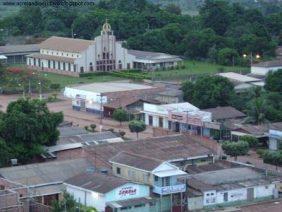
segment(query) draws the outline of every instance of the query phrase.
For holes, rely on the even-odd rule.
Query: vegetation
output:
[[[264,163],[268,163],[276,166],[276,170],[278,166],[282,166],[282,152],[281,150],[279,151],[265,151],[262,155]]]
[[[233,85],[228,79],[218,76],[204,76],[198,78],[195,82],[189,81],[183,82],[182,89],[184,93],[184,100],[191,103],[196,106],[200,108],[207,108],[219,106],[224,106],[228,105],[235,94]]]
[[[124,122],[128,120],[128,116],[127,112],[123,109],[121,108],[117,108],[119,109],[114,110],[113,115],[113,119],[119,122],[120,122],[120,127],[123,121]]]
[[[87,207],[80,203],[76,202],[73,196],[66,192],[64,192],[64,198],[61,200],[53,202],[52,212],[63,212],[61,211],[75,212],[79,211],[84,212],[97,212],[97,210],[95,208],[91,207]]]
[[[252,8],[245,8],[237,4],[229,4],[225,1],[213,0],[207,0],[202,4],[198,15],[194,17],[187,15],[181,14],[178,8],[172,5],[168,5],[162,8],[145,0],[132,1],[124,0],[102,0],[92,7],[79,7],[55,6],[38,7],[34,6],[22,7],[19,12],[5,18],[0,21],[0,26],[4,29],[6,36],[16,35],[31,35],[35,37],[46,37],[51,35],[70,36],[74,35],[79,38],[90,39],[99,34],[102,25],[106,18],[108,18],[116,35],[118,40],[126,40],[126,46],[134,49],[163,52],[180,55],[184,55],[192,59],[202,59],[211,61],[226,65],[246,65],[248,60],[241,57],[244,53],[249,54],[252,52],[266,57],[273,56],[275,47],[281,43],[281,29],[282,17],[281,13],[277,12],[271,14],[262,12]],[[46,0],[45,2],[51,2],[54,0]],[[132,17],[129,21],[128,17]]]
[[[270,92],[278,92],[282,93],[282,69],[279,70],[274,72],[270,72],[267,76],[266,80],[265,81],[265,89]]]
[[[133,120],[129,122],[129,127],[130,131],[136,133],[136,137],[138,141],[138,135],[139,133],[144,131],[145,129],[146,131],[146,126],[144,122],[139,120]]]
[[[246,155],[247,154],[249,150],[249,146],[248,142],[244,141],[234,142],[227,141],[222,144],[222,148],[225,153],[226,154],[232,157],[235,157],[236,162],[237,161],[237,157],[240,156]]]
[[[248,135],[240,137],[240,140],[245,141],[249,144],[249,147],[253,148],[257,146],[258,144],[258,139],[252,136],[246,136]]]
[[[0,113],[0,138],[1,152],[2,150],[1,157],[2,165],[7,164],[8,160],[12,158],[17,158],[20,163],[25,163],[33,159],[33,157],[42,153],[43,151],[43,145],[52,146],[50,145],[55,145],[59,135],[59,131],[57,129],[58,125],[63,121],[63,113],[53,113],[49,111],[45,102],[40,100],[20,99],[9,104],[6,113]]]

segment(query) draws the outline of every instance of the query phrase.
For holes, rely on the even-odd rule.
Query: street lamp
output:
[[[252,67],[253,63],[253,52],[251,52],[249,57],[248,56],[248,55],[244,53],[243,56],[243,58],[246,58],[244,59],[249,58],[250,61],[250,64]],[[255,57],[256,59],[260,59],[262,57],[258,54],[256,54]]]

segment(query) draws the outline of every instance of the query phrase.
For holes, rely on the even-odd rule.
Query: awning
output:
[[[166,171],[161,171],[153,173],[154,175],[162,178],[163,177],[175,176],[182,175],[187,175],[187,173],[183,171],[179,170],[170,170]]]
[[[8,58],[4,55],[0,55],[0,60],[6,60]]]

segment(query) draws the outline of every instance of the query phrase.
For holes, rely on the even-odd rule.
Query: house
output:
[[[139,69],[153,70],[154,69],[166,67],[175,67],[181,60],[178,56],[170,55],[162,53],[138,51],[134,50],[129,50],[123,47],[122,42],[117,41],[109,23],[106,21],[102,28],[101,35],[94,38],[94,40],[87,40],[52,36],[40,44],[40,53],[31,54],[27,56],[27,65],[31,68],[39,70],[74,76],[78,76],[82,73],[118,71],[118,70]]]
[[[0,61],[2,57],[3,58],[6,60],[5,64],[26,64],[26,56],[33,53],[38,53],[39,51],[39,45],[35,44],[27,44],[25,45],[14,45],[0,46]]]
[[[282,58],[279,58],[269,61],[262,62],[255,64],[252,65],[251,69],[251,73],[255,75],[257,75],[266,76],[269,72],[274,71],[278,71],[276,70],[282,69]]]
[[[72,195],[76,201],[84,205],[94,207],[99,211],[150,211],[150,203],[155,201],[150,197],[150,191],[149,186],[133,182],[122,178],[116,177],[108,173],[101,173],[94,171],[89,171],[84,173],[77,175],[65,181],[66,191]]]
[[[278,191],[277,184],[278,186],[281,179],[277,176],[269,176],[265,174],[264,170],[260,170],[252,167],[241,164],[233,164],[232,162],[224,161],[219,161],[213,164],[194,167],[193,166],[187,167],[187,171],[190,175],[188,182],[188,189],[191,189],[190,202],[198,201],[198,204],[188,206],[190,210],[206,208],[219,206],[223,206],[245,202],[249,202],[277,197]]]
[[[33,164],[27,165],[17,166],[5,168],[0,168],[0,176],[5,179],[22,185],[27,188],[29,193],[29,197],[38,199],[36,200],[44,205],[51,205],[54,200],[58,200],[61,196],[62,192],[65,188],[63,182],[71,177],[79,174],[88,170],[89,169],[93,168],[93,166],[90,162],[85,159],[75,159],[73,160],[66,160]]]
[[[262,141],[266,143],[268,140],[268,135],[269,131],[271,128],[276,129],[279,125],[281,128],[281,122],[277,122],[275,123],[267,123],[258,125],[248,124],[235,124],[233,129],[231,131],[231,140],[239,140],[240,138],[241,137],[246,135],[255,137]]]
[[[110,143],[122,142],[124,141],[121,137],[114,133],[110,131],[94,132],[89,132],[84,129],[77,127],[59,127],[60,135],[56,145],[52,146],[45,147],[45,152],[40,155],[46,160],[51,159],[72,159],[78,156],[82,156],[84,152],[83,147],[94,145],[98,145]]]
[[[264,82],[261,78],[244,75],[233,72],[226,72],[222,73],[217,74],[222,77],[226,78],[231,82],[233,83],[236,93],[239,93],[244,92],[249,89],[255,87],[262,87],[264,86]]]
[[[272,124],[272,125],[269,130],[268,137],[269,137],[269,141],[268,145],[270,150],[278,150],[282,148],[282,123],[280,122],[281,123],[276,123]]]
[[[230,137],[230,132],[231,128],[229,128],[229,124],[230,122],[234,123],[236,121],[242,121],[245,117],[246,119],[246,114],[242,113],[243,112],[239,111],[233,107],[229,106],[224,106],[226,107],[217,106],[219,107],[205,109],[202,111],[210,112],[212,115],[212,123],[205,123],[206,128],[210,128],[210,134],[214,139],[218,140],[222,140],[229,139]]]
[[[183,102],[185,103],[180,103],[160,105],[150,104],[145,103],[144,105],[145,123],[146,125],[155,127],[156,128],[161,128],[172,131],[177,132],[187,132],[200,135],[209,136],[209,129],[204,128],[204,122],[211,122],[211,113],[209,112],[203,111],[188,102]]]
[[[160,203],[160,207],[162,211],[169,210],[169,208],[180,208],[182,205],[178,203],[183,201],[184,195],[182,194],[186,193],[186,183],[187,173],[183,171],[178,167],[168,162],[159,160],[151,157],[145,157],[143,156],[125,152],[121,152],[109,160],[112,164],[113,175],[121,177],[127,179],[131,181],[146,184],[152,187],[152,193],[157,194],[161,201]],[[168,208],[165,207],[167,204]]]
[[[166,90],[156,94],[155,99],[162,103],[163,104],[168,104],[179,103],[183,102],[183,91],[182,91],[178,89],[167,88]]]
[[[144,119],[143,114],[141,111],[143,111],[144,107],[143,108],[144,103],[157,103],[158,105],[158,101],[148,98],[148,96],[144,98],[138,96],[124,95],[126,96],[121,96],[117,98],[113,99],[112,99],[107,103],[103,105],[103,113],[104,117],[112,117],[113,114],[116,109],[121,108],[125,110],[128,114],[129,115],[129,119],[137,119],[142,120]]]

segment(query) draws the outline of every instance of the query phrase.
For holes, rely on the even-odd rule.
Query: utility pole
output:
[[[97,95],[100,97],[100,125],[102,125],[103,113],[103,97],[105,97],[101,94]]]

